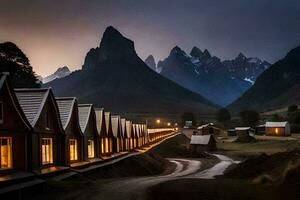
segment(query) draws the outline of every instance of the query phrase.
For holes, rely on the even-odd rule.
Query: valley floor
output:
[[[30,199],[102,199],[119,200],[117,199],[135,200],[145,199],[148,200],[187,199],[202,199],[213,200],[220,199],[224,200],[229,199],[283,199],[281,191],[297,193],[293,190],[287,190],[285,186],[289,183],[264,184],[264,182],[254,182],[255,177],[260,176],[259,171],[266,172],[266,170],[257,169],[252,165],[264,166],[263,162],[258,165],[256,159],[260,158],[260,162],[267,159],[270,163],[266,166],[273,164],[275,169],[279,159],[285,159],[282,163],[287,164],[290,160],[294,159],[295,155],[287,153],[276,158],[277,153],[283,152],[290,148],[297,149],[298,145],[298,140],[260,140],[257,142],[244,144],[232,142],[233,138],[221,138],[217,141],[219,150],[211,155],[192,155],[188,153],[188,147],[189,139],[182,134],[164,142],[143,155],[135,156],[125,160],[108,169],[104,169],[91,174],[78,176],[69,180],[53,183],[49,182],[45,191],[35,196],[30,196]],[[260,156],[263,152],[271,155],[266,158],[261,159]],[[239,165],[232,158],[239,160],[248,160]],[[258,174],[251,176],[247,174],[251,169]],[[214,178],[215,175],[222,175],[225,170],[227,175]],[[292,195],[290,198],[285,194],[285,198],[294,199]],[[279,169],[285,166],[278,166]],[[282,189],[278,185],[283,185]],[[275,158],[271,157],[275,154]]]

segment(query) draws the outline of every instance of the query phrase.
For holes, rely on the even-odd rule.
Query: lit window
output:
[[[42,138],[42,164],[44,165],[53,163],[53,149],[52,138]]]
[[[78,160],[77,147],[77,140],[75,139],[70,139],[69,141],[70,145],[69,143],[70,151],[70,160],[73,161]]]
[[[0,124],[4,123],[3,122],[3,115],[4,117],[3,112],[3,102],[0,102]]]
[[[275,133],[278,134],[279,132],[278,128],[275,128]]]
[[[0,163],[1,163],[0,167],[1,169],[5,169],[12,168],[12,138],[6,137],[0,137]]]
[[[88,140],[88,158],[94,158],[94,141],[92,140]]]
[[[105,139],[103,138],[101,138],[101,153],[105,153]]]

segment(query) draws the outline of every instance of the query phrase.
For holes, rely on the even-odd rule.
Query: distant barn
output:
[[[213,123],[208,123],[210,124],[207,124],[200,126],[197,128],[199,136],[200,135],[207,135],[212,134],[216,135],[214,134],[218,134],[220,133],[220,129],[216,127],[215,127]]]
[[[213,135],[192,135],[191,138],[190,145],[190,149],[192,153],[199,153],[205,151],[213,151],[217,149],[216,145],[216,141]]]
[[[281,136],[290,136],[291,134],[290,130],[290,126],[288,122],[266,122],[265,127],[265,129],[266,135]]]

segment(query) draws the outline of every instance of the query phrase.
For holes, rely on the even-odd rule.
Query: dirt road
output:
[[[117,200],[121,199],[132,200],[141,200],[146,199],[147,195],[147,189],[153,186],[163,182],[177,179],[190,177],[195,178],[212,179],[216,175],[221,175],[229,165],[234,162],[229,158],[225,156],[219,155],[214,155],[220,159],[220,162],[211,168],[201,171],[201,167],[202,163],[198,160],[175,158],[170,158],[168,159],[171,163],[176,164],[174,170],[170,173],[166,175],[149,177],[140,177],[126,178],[114,180],[102,187],[101,186],[101,190],[89,195],[90,199],[104,199]]]

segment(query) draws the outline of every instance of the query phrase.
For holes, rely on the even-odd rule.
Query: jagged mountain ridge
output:
[[[201,94],[213,102],[223,106],[230,103],[243,94],[246,90],[250,88],[257,78],[270,64],[257,58],[247,58],[241,54],[236,59],[221,61],[217,56],[212,56],[208,50],[201,51],[198,47],[194,47],[188,56],[183,50],[176,46],[171,51],[168,57],[162,61],[158,61],[157,69],[161,70],[160,74],[197,93]]]
[[[61,96],[77,96],[80,102],[92,103],[96,106],[100,106],[112,111],[120,113],[171,113],[180,114],[184,112],[196,112],[204,114],[211,114],[215,112],[216,106],[212,103],[198,94],[192,92],[165,78],[151,70],[137,55],[135,50],[133,41],[126,38],[113,27],[108,27],[104,33],[99,47],[93,48],[87,53],[82,70],[73,73],[66,77],[52,81],[45,86],[52,86],[56,95]]]
[[[273,110],[279,108],[286,107],[293,104],[300,105],[300,47],[297,47],[289,52],[284,58],[272,65],[260,75],[255,83],[244,95],[239,98],[234,102],[227,107],[235,112],[238,112],[245,109],[255,109],[261,111]]]

